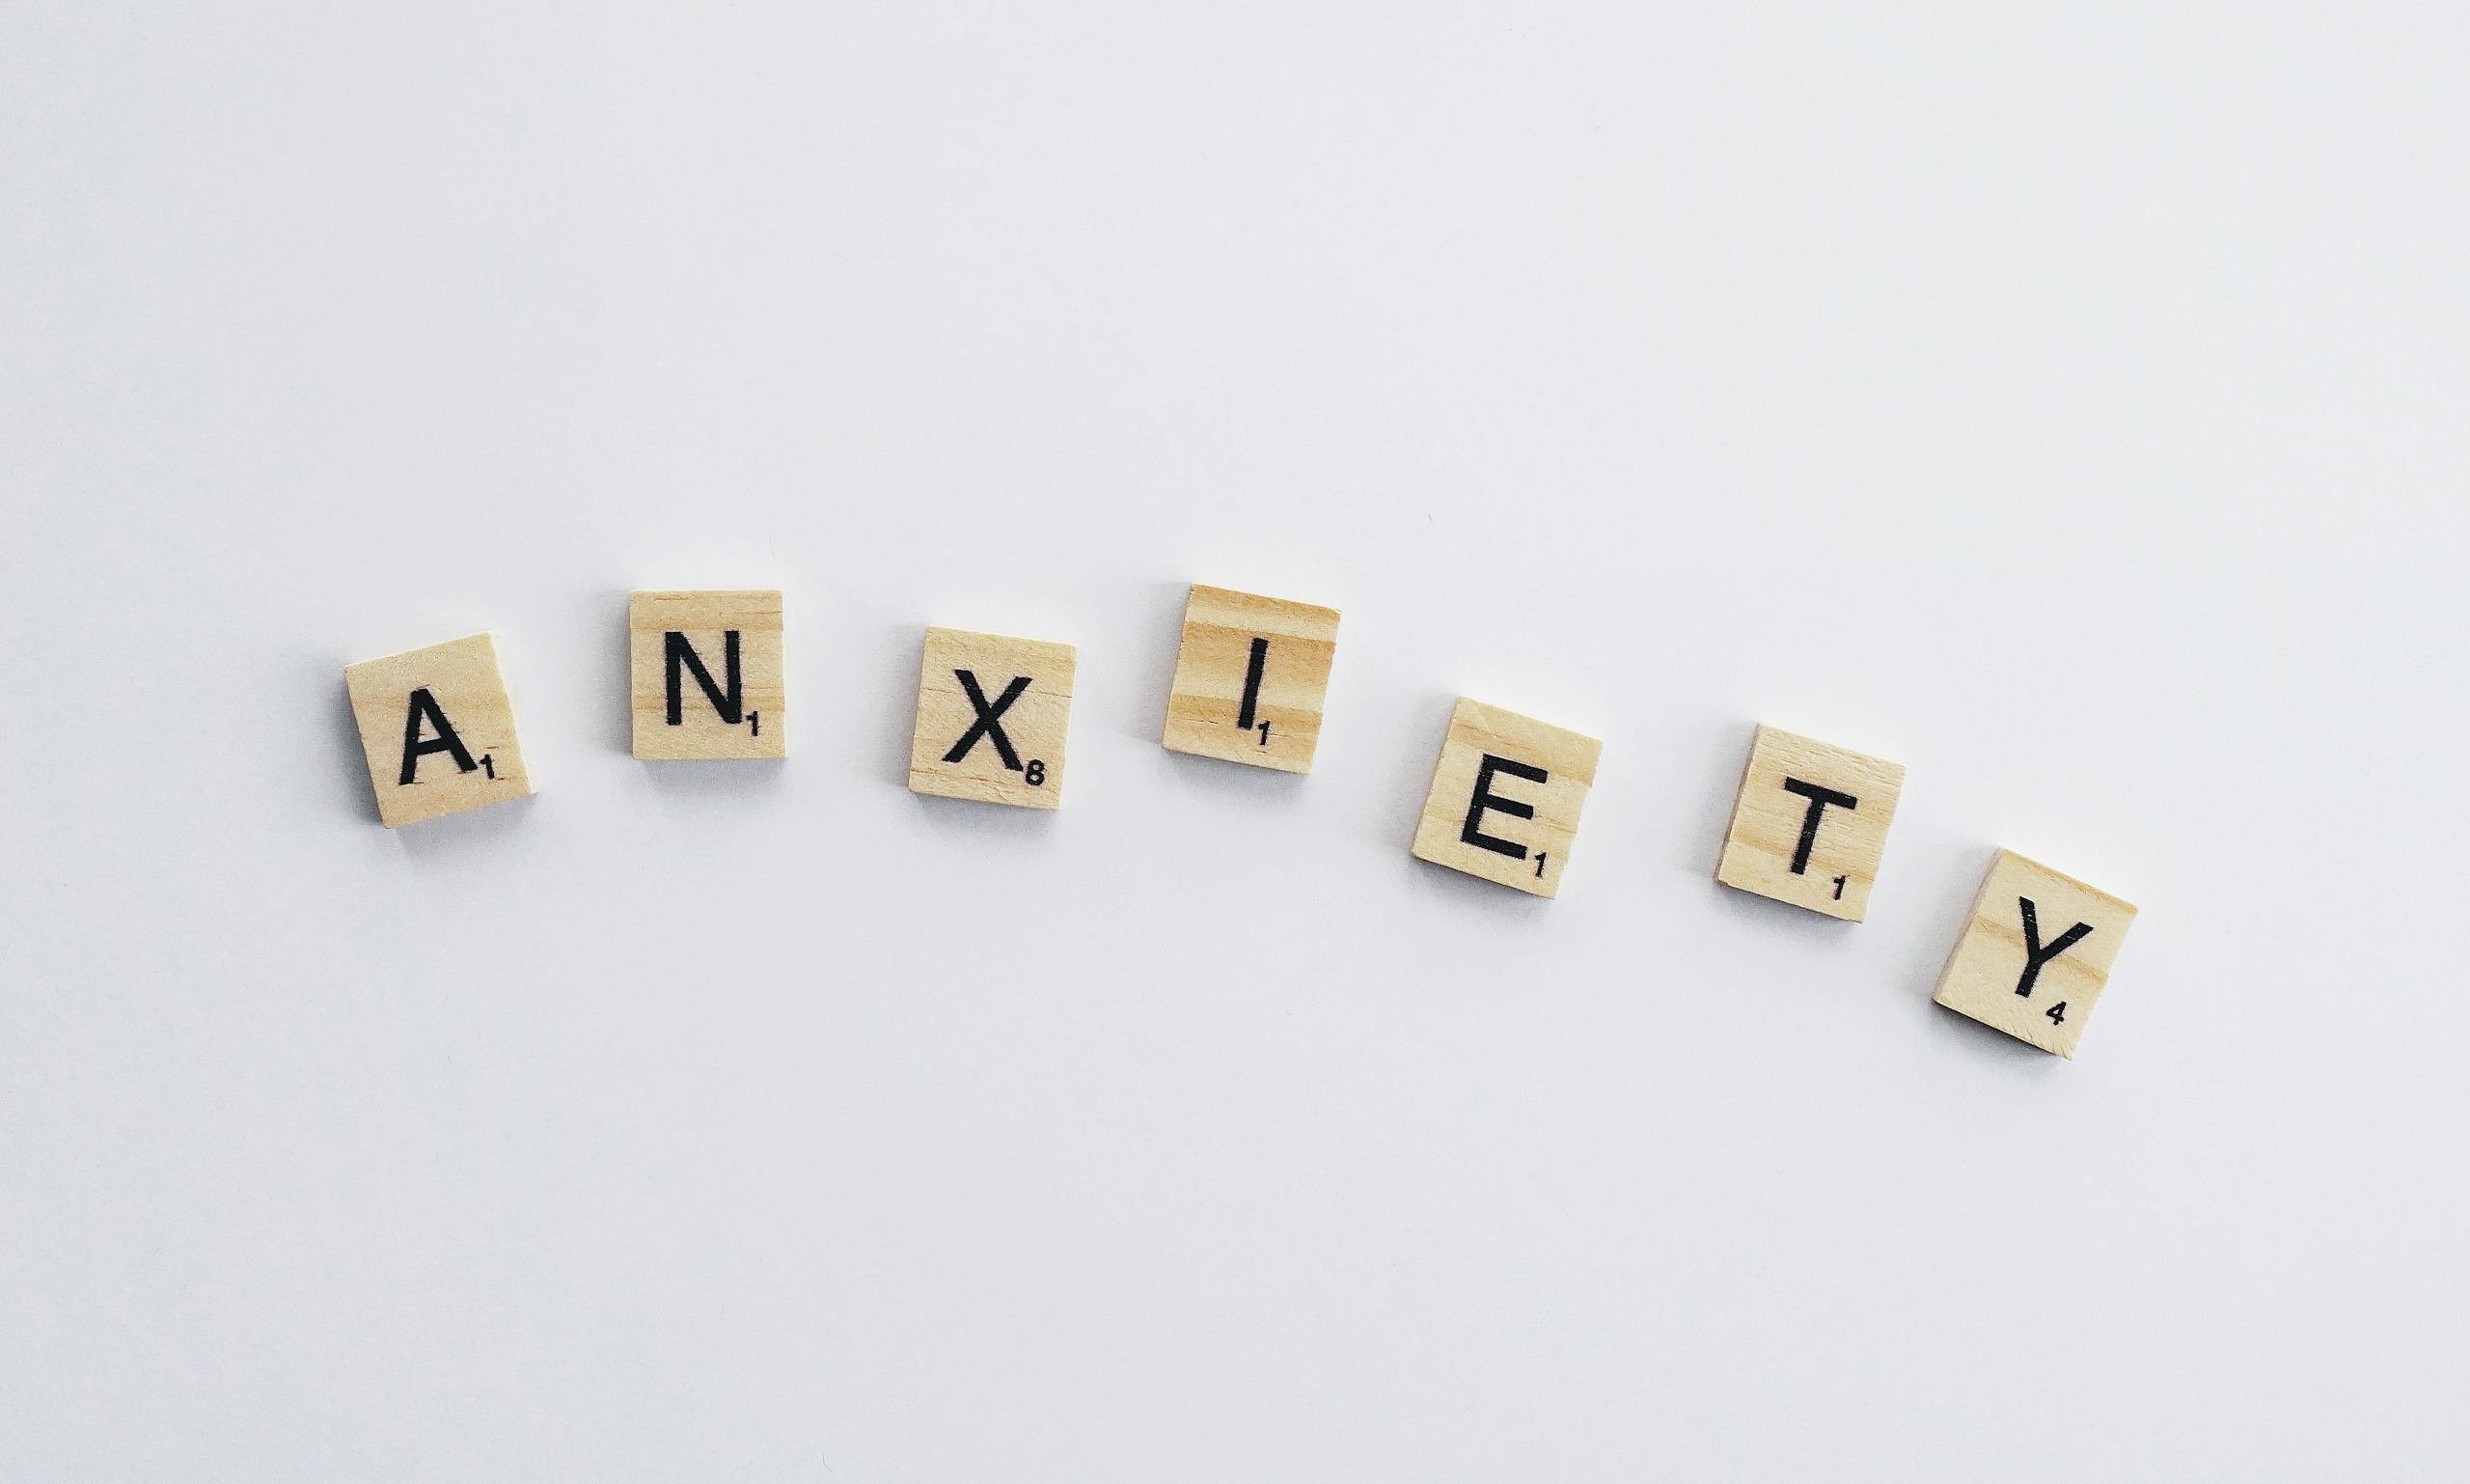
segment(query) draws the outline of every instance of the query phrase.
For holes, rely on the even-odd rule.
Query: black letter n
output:
[[[697,683],[723,721],[730,726],[741,725],[744,719],[739,630],[729,629],[724,635],[724,667],[727,688],[716,686],[708,670],[680,631],[665,632],[666,717],[669,726],[682,726],[682,669],[692,673]]]
[[[461,772],[468,773],[479,767],[439,706],[428,688],[415,689],[409,694],[398,786],[416,783],[419,758],[429,754],[441,752],[449,753]],[[425,720],[438,735],[424,741],[421,734]]]

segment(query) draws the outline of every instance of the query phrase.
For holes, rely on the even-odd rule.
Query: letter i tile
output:
[[[1161,742],[1168,750],[1293,773],[1310,772],[1323,719],[1340,616],[1335,610],[1195,584],[1190,589],[1183,634]]]

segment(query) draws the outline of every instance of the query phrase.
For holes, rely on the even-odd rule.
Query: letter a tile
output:
[[[646,760],[780,758],[785,755],[782,593],[776,591],[635,591],[629,598],[632,756]]]
[[[1036,809],[1058,808],[1077,655],[1072,646],[930,627],[925,636],[908,785],[915,792]]]
[[[484,634],[345,667],[346,687],[370,774],[381,821],[391,829],[528,795],[533,792],[517,739],[511,703],[502,677],[491,636]]]
[[[1761,725],[1756,734],[1715,876],[1725,885],[1852,922],[1863,920],[1905,775],[1903,766]]]
[[[1463,698],[1456,703],[1412,850],[1420,859],[1548,898],[1555,896],[1600,756],[1601,743],[1596,739]]]
[[[1935,991],[1935,1003],[2048,1052],[2072,1058],[2137,908],[2013,852],[1998,852]]]
[[[1295,773],[1310,771],[1321,726],[1340,614],[1333,610],[1194,584],[1191,589],[1162,742],[1168,750]]]

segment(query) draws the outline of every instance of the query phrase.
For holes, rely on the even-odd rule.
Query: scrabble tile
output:
[[[1935,994],[1936,1003],[2046,1051],[2072,1059],[2137,908],[2019,855],[2001,850],[1994,860]]]
[[[1077,653],[1072,646],[930,627],[925,636],[908,786],[918,793],[1053,810],[1059,805]]]
[[[383,823],[393,828],[530,795],[533,791],[517,739],[510,698],[505,686],[491,636],[484,634],[345,667],[346,685]]]
[[[1310,771],[1320,730],[1340,615],[1335,610],[1196,585],[1191,588],[1162,742],[1168,750],[1295,773]]]
[[[1453,712],[1412,850],[1417,858],[1548,898],[1556,895],[1602,746],[1596,739],[1462,698]]]
[[[776,591],[634,591],[628,606],[633,756],[652,760],[778,758],[785,756],[782,594]]]
[[[1863,920],[1904,779],[1904,766],[1761,725],[1754,740],[1715,875],[1725,885],[1852,922]]]

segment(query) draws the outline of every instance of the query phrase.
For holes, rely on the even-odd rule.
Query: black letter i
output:
[[[1254,637],[1250,641],[1248,670],[1238,721],[1238,731],[1250,731],[1257,724],[1257,703],[1264,677],[1269,642],[1265,637]]]

